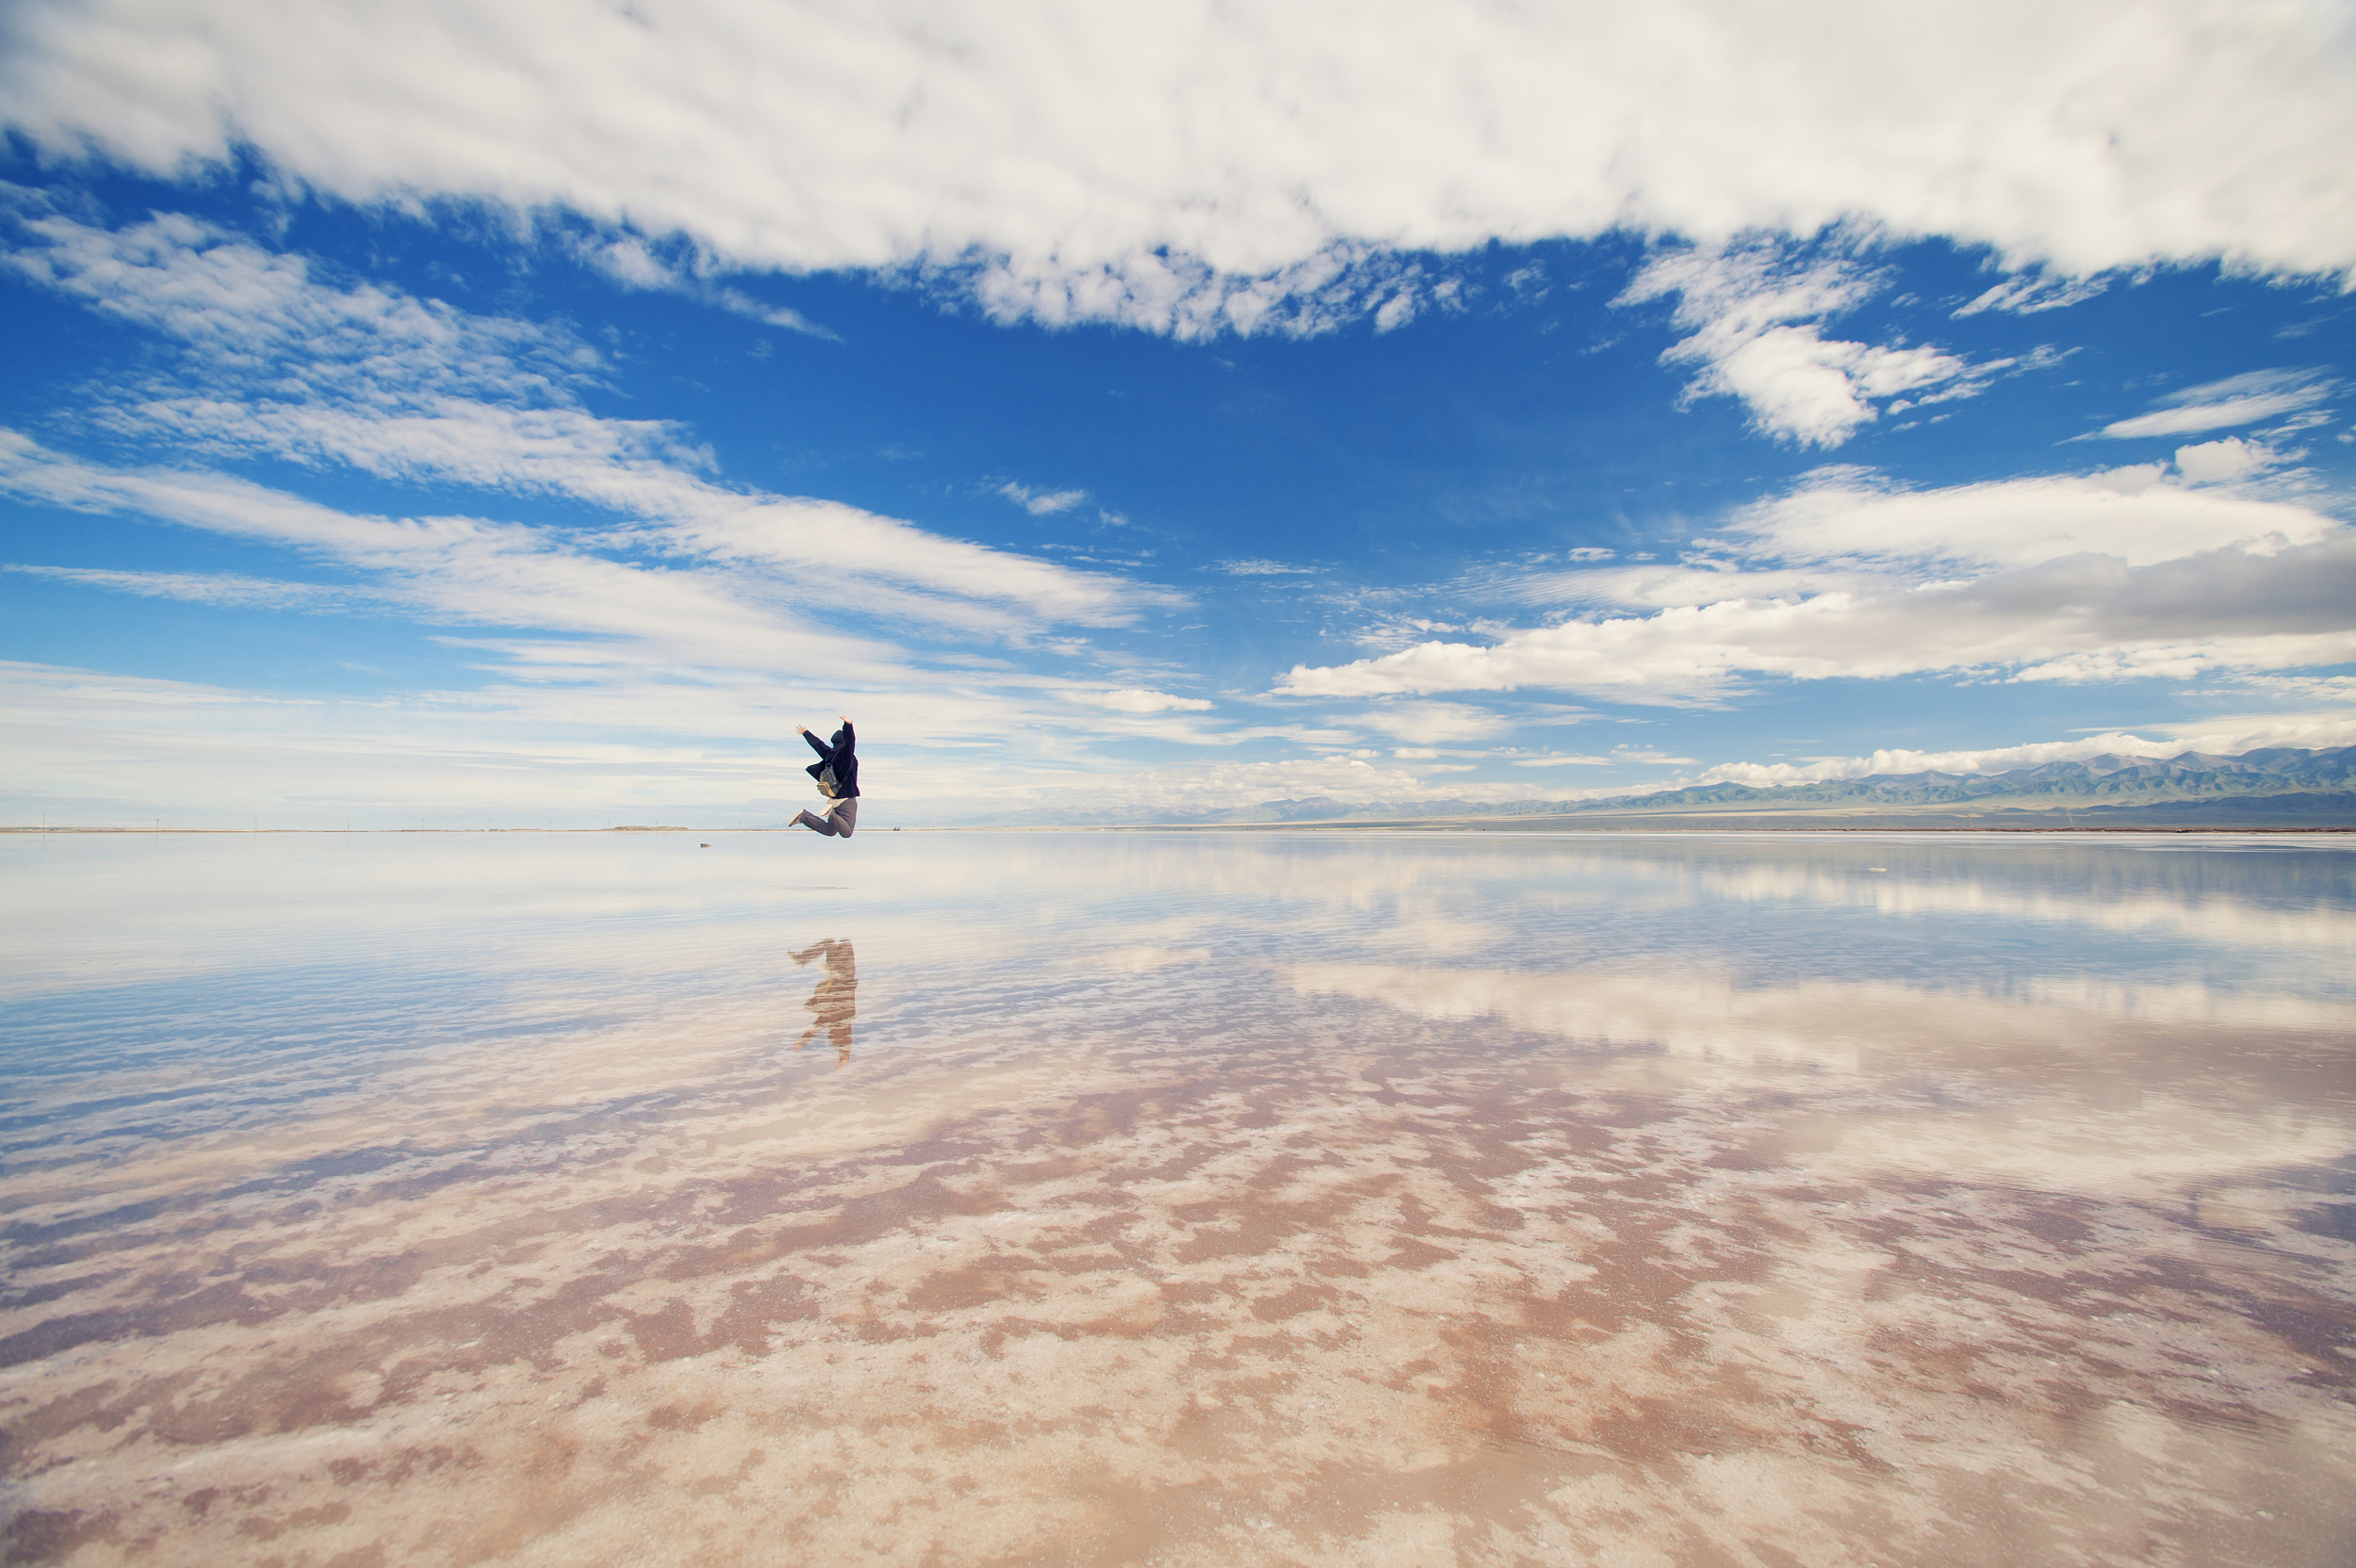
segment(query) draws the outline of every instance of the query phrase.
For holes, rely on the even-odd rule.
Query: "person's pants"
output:
[[[825,836],[837,836],[846,839],[854,835],[858,811],[858,797],[836,800],[824,819],[806,811],[799,812],[794,820],[795,825],[806,826]]]

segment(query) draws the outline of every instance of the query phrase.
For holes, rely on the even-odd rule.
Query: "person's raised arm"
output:
[[[800,735],[823,760],[831,760],[832,752],[826,743],[805,727],[797,727]]]
[[[839,714],[843,749],[852,751],[856,751],[856,738],[851,720],[846,714]]]

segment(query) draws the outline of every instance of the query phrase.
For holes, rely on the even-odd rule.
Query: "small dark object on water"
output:
[[[699,847],[704,848],[708,848],[712,846],[708,842],[699,842]]]

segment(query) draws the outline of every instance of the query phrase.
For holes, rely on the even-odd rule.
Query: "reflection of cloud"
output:
[[[1656,1047],[1673,1056],[1754,1065],[1798,1064],[1847,1071],[1886,1070],[1897,1063],[1939,1061],[1993,1070],[2022,1063],[2082,1060],[2119,1041],[2091,1032],[2097,1023],[2127,1021],[2242,1029],[2356,1032],[2356,1004],[2221,988],[2185,982],[2146,987],[2128,982],[2032,981],[2004,997],[1871,982],[1820,982],[1784,988],[1753,988],[1690,972],[1670,985],[1662,973],[1640,967],[1540,972],[1331,963],[1292,966],[1286,972],[1295,989],[1368,998],[1427,1018],[1458,1020],[1494,1017],[1520,1029],[1623,1047]]]
[[[1866,908],[1883,917],[1961,916],[2092,932],[2169,934],[2196,942],[2236,945],[2255,951],[2345,952],[2356,946],[2356,913],[2338,901],[2320,898],[2280,902],[2207,888],[2187,898],[2180,889],[2135,889],[2132,875],[2074,891],[2024,877],[1954,875],[1950,865],[1864,880],[1843,869],[1762,859],[1690,867],[1696,887],[1711,899],[1755,905],[1805,905]]]
[[[2003,996],[1872,981],[1749,988],[1686,970],[1510,971],[1321,962],[1288,967],[1286,980],[1302,994],[1353,997],[1433,1021],[1495,1021],[1512,1028],[1617,1049],[1638,1077],[1660,1072],[1691,1088],[1769,1083],[1792,1068],[1874,1079],[1924,1071],[1966,1076],[1988,1114],[1960,1117],[1897,1109],[1848,1119],[1822,1152],[1801,1151],[1801,1163],[1819,1180],[1886,1183],[1896,1169],[1944,1179],[2126,1195],[2235,1177],[2265,1167],[2329,1163],[2356,1151],[2356,1124],[2337,1116],[2289,1111],[2314,1086],[2291,1059],[2245,1058],[2231,1077],[2219,1074],[2217,1055],[2236,1035],[2263,1050],[2287,1034],[2334,1039],[2356,1036],[2356,1002],[2221,989],[2194,983],[2035,983]],[[2136,1110],[2107,1110],[2100,1142],[2089,1142],[2074,1079],[2123,1076],[2146,1098]]]
[[[2199,1559],[2222,1517],[2281,1562],[2340,1527],[2351,1413],[2315,1372],[2347,1260],[2296,1182],[2349,1147],[2344,1097],[2299,1092],[2350,1031],[2339,973],[2293,952],[2272,986],[2158,972],[2152,944],[2083,944],[1970,912],[1751,907],[1755,870],[1887,865],[2021,897],[2063,877],[2204,907],[2215,886],[2348,903],[2339,858],[2004,845],[976,836],[874,840],[857,888],[795,889],[796,841],[666,836],[270,840],[0,841],[32,922],[1,952],[14,1043],[39,1063],[7,1120],[12,1501],[193,1560],[237,1560],[262,1534],[293,1561],[390,1541],[404,1560],[466,1546],[625,1561],[659,1528],[716,1560],[761,1560],[787,1534],[815,1559],[909,1558],[983,1537],[995,1556],[1086,1560],[1104,1540],[1097,1493],[1058,1512],[1075,1451],[1121,1495],[1171,1498],[1133,1522],[1139,1556],[1432,1561],[1469,1534],[1534,1562],[1790,1546],[1792,1561],[1999,1560],[2025,1538],[2094,1560]],[[778,953],[820,917],[870,951],[865,1004],[899,1045],[837,1073],[778,1051]],[[817,1028],[850,1027],[851,939],[806,945]],[[1203,1487],[1204,1434],[1249,1490]],[[1579,944],[1617,966],[1530,971]],[[1807,965],[1819,975],[1749,987],[1723,976]],[[557,1475],[520,1523],[515,1478]],[[1486,922],[1463,968],[1434,955]]]

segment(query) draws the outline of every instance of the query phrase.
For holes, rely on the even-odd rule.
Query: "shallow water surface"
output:
[[[1841,835],[867,834],[844,845],[790,834],[10,837],[0,974],[0,1467],[8,1561],[266,1563],[1162,1562],[2349,1563],[2356,1552],[2356,858],[2344,841]]]

